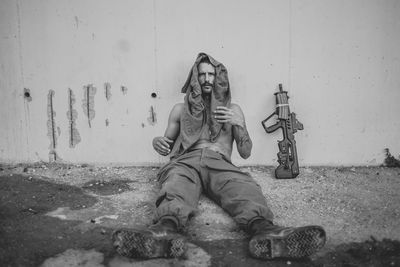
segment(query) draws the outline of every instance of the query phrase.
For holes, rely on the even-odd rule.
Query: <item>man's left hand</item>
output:
[[[244,123],[244,119],[242,115],[242,114],[233,109],[228,108],[224,106],[218,106],[214,112],[213,110],[214,118],[220,123],[228,123],[232,125],[237,125],[243,127]]]

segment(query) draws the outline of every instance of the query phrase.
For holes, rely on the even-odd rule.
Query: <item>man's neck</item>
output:
[[[209,107],[211,102],[211,94],[203,94],[202,97],[204,101],[205,105]]]

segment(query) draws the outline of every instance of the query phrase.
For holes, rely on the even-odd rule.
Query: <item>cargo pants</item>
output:
[[[203,193],[223,208],[238,224],[243,229],[248,231],[249,226],[253,220],[262,219],[273,221],[273,215],[267,204],[260,187],[251,176],[241,171],[222,155],[212,150],[206,148],[202,148],[188,152],[172,160],[158,171],[158,180],[161,185],[161,189],[156,201],[156,221],[164,217],[172,217],[176,219],[179,231],[183,229],[189,220],[195,213],[201,192]]]

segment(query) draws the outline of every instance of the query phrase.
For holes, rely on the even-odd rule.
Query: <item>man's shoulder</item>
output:
[[[231,103],[230,106],[231,109],[241,110],[241,108],[238,104],[234,103]]]
[[[183,111],[184,107],[184,103],[178,103],[174,105],[172,109],[172,111],[180,113]]]
[[[231,102],[230,109],[238,114],[242,114],[240,115],[244,116],[244,114],[241,108],[238,104],[232,103]]]
[[[184,103],[178,103],[174,105],[170,113],[170,118],[173,120],[179,121],[182,113],[183,113],[184,107]]]

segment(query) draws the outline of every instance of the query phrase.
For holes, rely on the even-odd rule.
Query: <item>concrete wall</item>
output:
[[[30,162],[55,160],[78,163],[154,164],[167,161],[152,150],[151,142],[153,137],[164,133],[170,108],[184,97],[179,91],[198,52],[207,52],[226,65],[229,72],[234,102],[240,104],[247,118],[247,123],[254,145],[252,156],[244,162],[235,151],[232,160],[238,164],[261,164],[276,165],[277,140],[281,138],[281,132],[267,135],[259,123],[274,110],[274,93],[279,82],[289,91],[291,107],[306,128],[296,134],[300,165],[376,165],[382,163],[384,158],[383,148],[389,147],[394,155],[400,154],[400,105],[400,2],[396,0],[344,0],[340,1],[314,0],[193,1],[189,0],[120,0],[116,1],[96,0],[1,0],[0,5],[0,125],[0,162]]]

